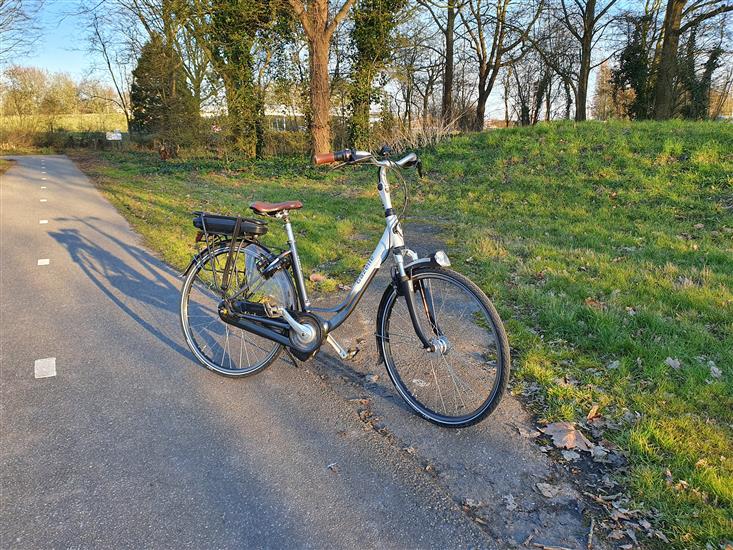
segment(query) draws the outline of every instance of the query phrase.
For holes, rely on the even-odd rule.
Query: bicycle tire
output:
[[[196,316],[210,315],[203,322],[210,321],[206,327],[207,331],[211,332],[211,325],[225,331],[225,345],[219,344],[222,350],[222,359],[218,361],[212,356],[217,338],[209,334],[207,339],[203,337],[197,338],[191,322],[191,294],[195,286],[199,288],[206,285],[201,276],[201,272],[206,270],[207,265],[217,269],[224,264],[230,248],[228,241],[210,253],[204,253],[188,274],[182,286],[180,306],[180,322],[187,344],[198,361],[209,370],[221,375],[231,377],[240,377],[249,376],[260,372],[272,364],[282,351],[283,345],[253,335],[240,329],[228,325],[221,320],[214,308],[209,308],[209,312],[205,314],[199,306]],[[251,347],[259,347],[258,341],[270,347],[264,350],[261,360],[242,368],[232,368],[232,351],[229,346],[230,333],[240,338],[240,348],[239,352],[240,364],[245,354],[249,364]],[[295,290],[290,276],[284,271],[280,271],[267,281],[277,278],[276,283],[286,285],[289,298],[288,308],[295,305]],[[263,253],[270,253],[267,249],[257,243],[243,241],[237,246]],[[211,347],[212,353],[207,354],[203,347]],[[216,290],[206,287],[212,292],[222,293],[221,288]],[[222,296],[214,296],[212,302],[219,300]],[[197,279],[201,284],[196,286]]]
[[[385,291],[378,309],[376,339],[381,358],[384,362],[389,376],[398,393],[411,408],[422,417],[442,427],[460,428],[467,427],[477,423],[484,419],[496,409],[507,387],[510,371],[510,353],[508,341],[503,324],[495,308],[483,291],[468,278],[454,271],[439,267],[426,267],[413,270],[412,281],[417,282],[435,279],[449,282],[475,299],[490,324],[496,346],[496,377],[491,390],[481,404],[469,413],[457,416],[453,416],[436,411],[422,402],[415,395],[416,391],[410,388],[403,378],[404,374],[400,372],[399,360],[395,360],[390,339],[391,318],[397,304],[402,302],[394,285],[390,285]],[[415,334],[414,345],[423,348]],[[435,375],[435,385],[439,387],[439,381]],[[446,369],[454,370],[446,362]],[[424,329],[428,323],[423,323]],[[453,383],[458,388],[454,378]],[[393,334],[392,339],[397,339]]]

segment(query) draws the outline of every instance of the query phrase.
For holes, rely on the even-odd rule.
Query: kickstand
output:
[[[296,359],[292,353],[289,348],[285,348],[286,351],[291,360],[292,361],[295,368],[300,368],[299,364],[298,364]]]

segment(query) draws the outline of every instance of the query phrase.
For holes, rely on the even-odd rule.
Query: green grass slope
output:
[[[632,497],[632,506],[650,512],[675,548],[691,548],[723,545],[733,538],[733,125],[714,123],[590,123],[560,123],[462,136],[422,154],[430,174],[425,182],[411,184],[410,216],[428,219],[442,228],[455,268],[475,279],[498,304],[515,353],[515,380],[531,394],[533,406],[542,420],[582,420],[595,405],[608,428],[602,436],[628,453],[629,467],[617,473]],[[307,207],[293,216],[306,269],[327,272],[326,289],[353,278],[381,231],[382,218],[371,170],[332,172],[310,168],[300,159],[226,163],[205,159],[186,159],[162,164],[152,154],[108,153],[79,159],[109,197],[166,260],[181,267],[190,256],[194,231],[187,212],[196,209],[244,213],[250,200],[302,199]],[[282,232],[274,231],[267,241],[282,245]],[[670,546],[654,538],[649,545]]]

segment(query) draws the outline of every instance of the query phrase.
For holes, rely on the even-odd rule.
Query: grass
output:
[[[0,175],[4,174],[9,168],[13,165],[14,161],[5,159],[0,159]]]
[[[561,123],[461,136],[422,154],[430,179],[412,184],[410,213],[441,226],[455,266],[482,286],[500,308],[515,353],[514,376],[518,384],[537,389],[536,412],[544,420],[582,420],[594,404],[611,426],[603,436],[624,449],[630,468],[619,473],[637,508],[652,512],[674,548],[717,548],[733,537],[733,125],[714,123]],[[164,259],[180,268],[190,257],[194,231],[187,212],[197,209],[244,213],[249,200],[303,199],[306,208],[294,216],[306,272],[318,270],[328,274],[324,289],[353,278],[379,234],[383,222],[371,172],[328,172],[307,167],[305,159],[229,163],[203,159],[185,159],[165,164],[140,153],[107,153],[79,159],[111,200]],[[283,243],[285,238],[275,230],[270,242]]]
[[[59,131],[63,130],[75,132],[90,131],[110,131],[118,129],[126,132],[127,124],[124,113],[104,113],[100,114],[73,114],[52,116],[42,115],[33,115],[21,118],[15,115],[6,115],[0,116],[0,135],[5,131]]]

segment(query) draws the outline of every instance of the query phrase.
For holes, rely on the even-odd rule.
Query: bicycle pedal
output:
[[[331,334],[329,334],[326,340],[334,349],[342,360],[353,360],[360,350],[357,346],[357,348],[350,348],[346,350],[339,344]]]

